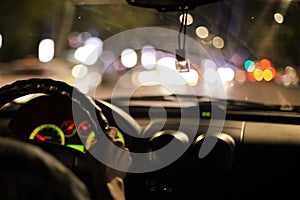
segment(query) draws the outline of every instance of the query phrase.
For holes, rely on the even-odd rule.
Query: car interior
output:
[[[45,0],[38,2],[32,0],[16,1],[3,0],[0,10],[0,194],[0,199],[105,199],[128,200],[231,199],[270,198],[296,199],[300,196],[297,183],[300,178],[300,92],[299,87],[300,59],[300,29],[298,25],[300,0],[151,0],[65,0],[61,1]]]

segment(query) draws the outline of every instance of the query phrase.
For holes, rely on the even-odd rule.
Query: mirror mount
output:
[[[132,6],[147,8],[152,8],[157,10],[161,12],[175,11],[179,12],[178,11],[182,12],[182,18],[180,26],[180,28],[178,36],[178,49],[176,49],[176,53],[175,56],[176,60],[175,62],[176,68],[178,72],[189,72],[190,68],[190,62],[188,58],[185,46],[186,38],[187,19],[189,11],[194,9],[195,7],[215,2],[222,0],[126,0],[127,3]],[[181,45],[181,37],[183,37],[183,42]]]
[[[176,56],[175,54],[176,59],[175,63],[177,71],[180,72],[189,72],[190,68],[190,63],[188,57],[187,59],[186,44],[186,30],[187,26],[188,10],[184,10],[183,12],[182,10],[182,21],[181,19],[180,29],[178,33],[178,49],[176,49]],[[183,35],[183,42],[181,45],[181,38]]]

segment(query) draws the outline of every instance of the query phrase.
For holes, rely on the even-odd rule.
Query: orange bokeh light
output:
[[[260,62],[261,69],[264,70],[268,68],[272,67],[270,60],[266,59],[262,59]]]
[[[254,76],[252,72],[247,72],[248,80],[251,82],[256,82],[256,78],[255,80]]]

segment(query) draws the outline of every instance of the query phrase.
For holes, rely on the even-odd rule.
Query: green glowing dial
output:
[[[42,124],[34,129],[31,134],[30,133],[29,139],[42,141],[44,142],[48,142],[60,144],[64,145],[65,143],[65,137],[63,131],[57,126],[53,124]]]
[[[95,135],[95,133],[93,130],[89,135],[86,141],[85,146],[87,150],[94,144],[97,142]],[[121,141],[121,142],[125,144],[125,140],[123,135],[122,133],[118,131],[115,137]]]

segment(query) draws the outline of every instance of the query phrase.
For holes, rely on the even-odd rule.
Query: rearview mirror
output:
[[[140,7],[150,8],[154,8],[160,11],[179,11],[186,10],[184,11],[191,10],[196,7],[199,6],[206,4],[212,3],[218,1],[222,1],[220,0],[126,0],[126,2],[130,5]]]

